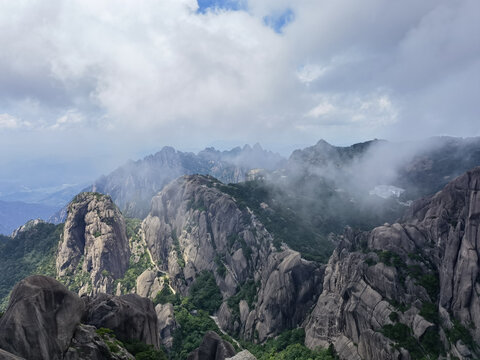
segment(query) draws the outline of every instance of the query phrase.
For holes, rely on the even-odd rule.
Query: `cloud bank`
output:
[[[322,137],[335,144],[347,144],[375,137],[398,139],[445,134],[459,136],[480,135],[478,97],[480,90],[480,22],[476,19],[480,6],[477,0],[408,0],[396,3],[385,0],[348,1],[302,0],[201,1],[189,0],[103,0],[51,1],[0,1],[0,138],[3,161],[32,154],[91,157],[116,153],[121,158],[169,144],[182,148],[198,148],[220,141],[227,143],[260,142],[277,150],[284,144],[312,144]]]

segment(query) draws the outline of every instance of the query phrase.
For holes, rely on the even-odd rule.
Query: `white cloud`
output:
[[[23,130],[32,128],[32,124],[30,122],[19,119],[7,113],[2,113],[4,114],[0,114],[0,129],[13,130],[13,129],[18,130]]]
[[[189,143],[199,147],[217,140],[306,143],[322,137],[341,143],[358,140],[358,133],[368,138],[403,134],[409,136],[412,125],[424,136],[461,130],[467,135],[480,135],[471,131],[480,114],[473,94],[478,94],[480,50],[475,42],[480,31],[475,15],[480,12],[480,3],[475,0],[437,0],[392,2],[385,0],[366,0],[362,2],[314,0],[248,0],[248,11],[215,10],[198,15],[196,0],[152,0],[115,2],[110,0],[32,1],[25,2],[0,2],[0,113],[7,113],[24,123],[2,120],[0,126],[20,129],[29,126],[43,132],[54,129],[65,131],[82,128],[86,132],[104,133],[102,145],[128,136],[139,140],[124,142],[134,147]],[[266,16],[281,13],[288,8],[293,12],[293,20],[278,34],[263,23]],[[461,123],[452,126],[452,117]]]
[[[7,129],[14,129],[18,128],[19,124],[19,121],[14,117],[8,114],[0,114],[0,128]]]
[[[77,125],[85,121],[84,116],[76,110],[72,109],[70,110],[69,110],[63,115],[57,119],[55,124],[52,127],[52,129],[58,129],[72,126]]]

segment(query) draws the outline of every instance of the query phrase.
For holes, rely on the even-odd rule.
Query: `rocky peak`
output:
[[[76,289],[81,294],[94,294],[98,292],[112,292],[113,279],[122,277],[128,266],[130,254],[124,219],[110,197],[97,193],[81,193],[68,205],[68,214],[64,229],[63,238],[59,246],[56,262],[57,276],[71,287]]]
[[[12,233],[11,237],[14,238],[19,234],[23,232],[27,231],[31,229],[37,225],[45,222],[41,219],[35,219],[29,221],[12,232]]]
[[[287,248],[277,249],[273,244],[273,237],[258,220],[250,209],[227,192],[232,189],[209,176],[193,175],[182,177],[166,186],[152,201],[151,212],[142,224],[146,242],[156,263],[162,272],[169,274],[171,285],[183,295],[187,295],[190,287],[201,272],[208,271],[212,273],[225,301],[219,310],[218,321],[222,327],[252,340],[256,334],[261,341],[286,329],[297,326],[302,320],[321,289],[321,268],[301,258],[298,253]],[[238,293],[242,294],[228,305],[227,300]],[[251,293],[249,302],[245,301],[245,291]]]
[[[342,359],[398,359],[428,356],[435,358],[446,353],[461,359],[478,358],[480,338],[480,289],[478,279],[479,275],[480,203],[480,166],[457,178],[433,197],[415,202],[401,224],[386,224],[367,233],[346,232],[328,263],[323,283],[323,290],[311,315],[306,322],[306,344],[311,347],[333,343]]]

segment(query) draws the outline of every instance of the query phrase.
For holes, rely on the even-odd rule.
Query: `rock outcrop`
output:
[[[379,227],[368,233],[354,233],[348,230],[331,258],[325,271],[323,290],[312,313],[306,321],[306,343],[308,347],[324,346],[332,342],[342,359],[391,359],[418,358],[425,355],[436,357],[446,353],[462,359],[479,357],[476,343],[480,343],[480,296],[479,275],[480,207],[480,167],[460,176],[431,198],[415,202],[401,224],[386,225]]]
[[[256,333],[260,341],[277,334],[287,328],[295,327],[302,322],[307,312],[320,292],[322,270],[312,263],[301,258],[300,254],[285,247],[281,250],[275,248],[271,235],[248,208],[240,204],[231,196],[226,193],[226,186],[215,179],[207,176],[196,175],[183,177],[166,186],[163,191],[153,198],[151,212],[142,224],[146,242],[150,250],[155,263],[159,264],[160,270],[169,274],[171,285],[183,295],[187,295],[190,286],[200,272],[206,270],[212,272],[225,300],[237,293],[247,283],[251,284],[256,302],[248,304],[245,300],[237,305],[242,309],[229,309],[228,303],[223,304],[218,315],[219,324],[225,329],[239,334],[243,337],[252,339]]]
[[[112,353],[104,340],[96,331],[97,330],[94,326],[84,325],[79,325],[76,330],[73,338],[72,338],[70,346],[64,356],[64,360],[102,360],[106,359],[117,360],[135,360],[134,356],[130,354],[124,349],[117,345],[118,349],[116,353]]]
[[[153,345],[157,350],[159,347],[159,340],[157,330],[157,318],[153,304],[150,299],[143,298],[135,294],[129,294],[118,297],[106,294],[99,294],[94,297],[86,299],[87,310],[86,315],[86,323],[97,328],[107,328],[113,330],[117,338],[122,341],[130,341],[134,340]]]
[[[208,331],[205,335],[201,344],[198,348],[188,355],[187,360],[224,360],[235,355],[235,351],[232,345],[228,342],[224,340],[216,333],[212,331]]]
[[[129,342],[140,342],[152,345],[156,349],[160,348],[157,330],[157,317],[151,301],[134,294],[117,297],[105,294],[98,294],[93,297],[80,297],[52,278],[36,275],[24,279],[15,286],[7,310],[0,320],[0,359],[12,359],[23,358],[31,360],[53,360],[57,359],[74,360],[110,359],[115,360],[133,360],[134,358],[118,340]]]
[[[163,346],[168,350],[172,348],[173,344],[173,332],[177,327],[177,323],[175,319],[173,305],[169,303],[165,304],[158,304],[155,309],[157,316],[158,335]]]
[[[78,291],[80,295],[85,294],[91,295],[103,292],[113,292],[113,280],[123,276],[128,266],[130,254],[124,219],[110,197],[96,193],[81,193],[71,202],[68,208],[68,215],[64,229],[63,239],[59,246],[56,262],[57,276],[72,289]]]
[[[31,360],[42,359],[63,359],[63,354],[68,348],[77,327],[80,323],[84,310],[84,303],[77,295],[69,291],[61,284],[52,278],[41,276],[31,276],[17,283],[12,292],[9,305],[5,313],[0,320],[0,348],[11,353]]]
[[[24,360],[24,358],[19,357],[3,350],[1,348],[0,350],[0,359],[3,360]]]
[[[232,357],[225,359],[228,360],[257,360],[255,356],[251,354],[248,350],[244,350],[240,352]]]

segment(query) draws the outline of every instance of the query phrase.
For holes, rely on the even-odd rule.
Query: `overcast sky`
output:
[[[264,147],[287,153],[294,148],[315,143],[321,138],[339,146],[375,138],[399,140],[437,135],[480,136],[480,1],[476,0],[334,0],[226,0],[222,1],[170,0],[143,1],[59,0],[18,1],[0,0],[0,163],[6,170],[14,162],[22,164],[48,158],[51,164],[68,162],[71,174],[82,172],[85,177],[108,171],[129,158],[135,158],[169,145],[186,151],[212,146],[227,148],[239,144],[260,142]],[[12,173],[4,170],[4,178]]]

